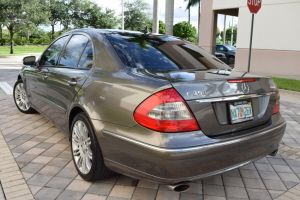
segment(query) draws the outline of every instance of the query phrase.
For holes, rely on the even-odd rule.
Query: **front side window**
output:
[[[130,33],[113,33],[109,34],[105,34],[126,66],[133,68],[144,69],[167,70],[173,70],[198,69],[202,70],[211,69],[230,69],[228,66],[222,63],[218,62],[216,58],[212,55],[198,46],[178,38],[159,35],[150,35]]]
[[[76,67],[82,52],[86,45],[88,41],[88,39],[86,36],[82,35],[73,35],[66,47],[62,53],[61,60],[60,58],[59,66],[65,66],[72,67]]]
[[[93,63],[93,51],[91,42],[89,42],[85,48],[85,49],[78,64],[78,67],[83,68],[91,68]]]
[[[57,62],[59,57],[59,54],[61,50],[66,42],[68,38],[68,36],[64,36],[56,41],[46,50],[42,56],[40,61],[40,65],[55,66]]]
[[[224,51],[226,50],[224,46],[219,46],[219,50]]]

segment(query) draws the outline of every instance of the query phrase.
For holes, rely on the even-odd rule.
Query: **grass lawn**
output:
[[[45,50],[48,45],[44,45],[42,46],[14,46],[14,54],[10,54],[10,46],[0,46],[0,56],[11,56],[26,55],[26,53],[41,53]]]
[[[270,78],[273,78],[274,82],[275,82],[279,89],[283,89],[288,90],[296,91],[300,92],[300,80],[290,79],[282,78],[272,77]]]

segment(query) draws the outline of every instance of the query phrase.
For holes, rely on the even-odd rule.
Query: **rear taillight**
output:
[[[141,125],[145,127],[156,131],[163,132],[179,132],[200,130],[200,128],[189,108],[186,103],[175,89],[171,88],[159,92],[154,94],[149,97],[138,106],[134,112],[134,119]]]
[[[275,114],[279,112],[280,108],[280,97],[278,87],[276,87],[276,91],[275,95],[276,99],[276,103],[273,109],[272,114]]]

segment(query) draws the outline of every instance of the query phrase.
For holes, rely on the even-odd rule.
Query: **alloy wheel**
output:
[[[19,83],[16,87],[14,92],[16,104],[20,110],[25,111],[29,110],[30,107],[28,103],[28,100],[26,92],[24,88],[24,84],[23,83]]]
[[[72,134],[72,151],[75,163],[77,167],[83,175],[84,174],[88,174],[90,171],[92,166],[92,162],[93,154],[91,148],[91,138],[90,138],[88,129],[86,125],[83,121],[79,120],[77,120],[74,125],[73,127]]]

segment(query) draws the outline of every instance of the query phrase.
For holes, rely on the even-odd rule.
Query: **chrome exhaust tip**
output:
[[[181,182],[177,183],[167,186],[175,192],[183,192],[187,191],[190,187],[189,182]]]
[[[277,149],[268,155],[272,156],[276,156],[278,151],[278,149]]]

